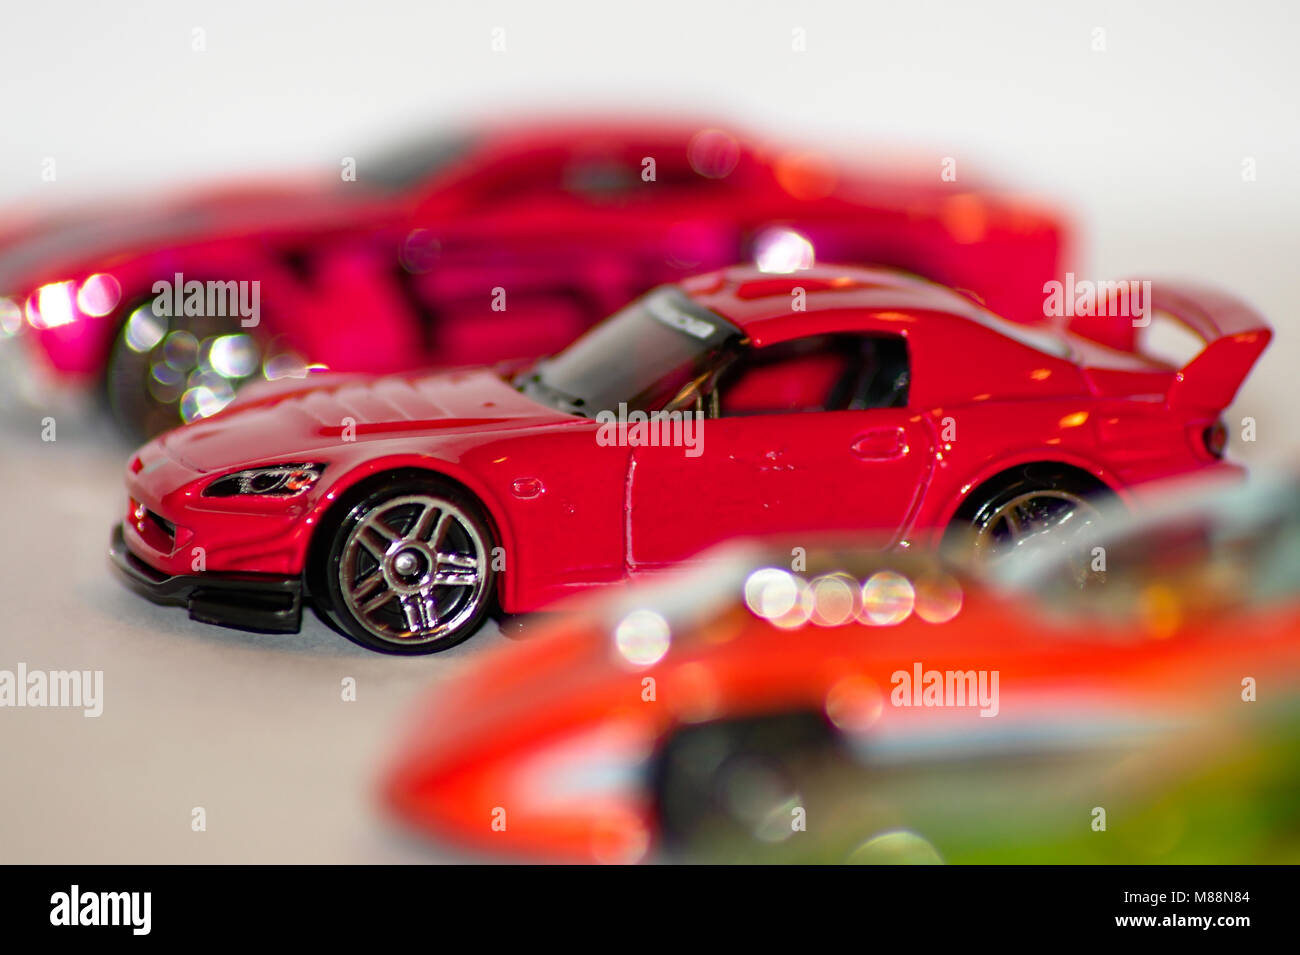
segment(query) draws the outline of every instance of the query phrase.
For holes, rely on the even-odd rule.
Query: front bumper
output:
[[[301,624],[303,587],[301,578],[251,573],[208,573],[193,575],[169,575],[150,566],[131,553],[126,544],[123,527],[120,523],[113,530],[109,552],[111,562],[128,586],[154,603],[187,607],[190,618],[201,622],[257,632],[282,633],[299,632]]]

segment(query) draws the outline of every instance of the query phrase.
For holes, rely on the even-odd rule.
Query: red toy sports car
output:
[[[975,528],[977,551],[992,556],[1043,530],[1085,526],[1099,497],[1134,498],[1143,481],[1195,471],[1238,470],[1222,460],[1225,436],[1217,418],[1271,335],[1265,322],[1244,305],[1214,293],[1156,288],[1153,304],[1175,310],[1208,340],[1203,353],[1181,370],[1081,339],[1008,323],[962,293],[888,269],[822,267],[783,277],[740,266],[658,289],[628,306],[553,357],[520,367],[372,377],[328,375],[249,388],[222,413],[165,434],[132,457],[126,479],[131,504],[115,548],[117,564],[132,582],[155,599],[186,605],[195,619],[265,630],[297,630],[304,594],[347,635],[370,648],[397,653],[428,653],[472,635],[495,600],[506,613],[533,610],[577,590],[668,569],[719,542],[748,535],[873,533],[898,546],[935,544],[951,526]]]
[[[964,862],[1287,862],[1297,857],[1297,704],[1300,689],[1300,490],[1291,483],[1182,497],[1168,488],[1158,508],[1108,515],[1092,529],[1109,556],[1109,576],[1080,588],[1069,551],[1009,562],[1024,580],[1014,588],[988,586],[917,554],[868,555],[809,548],[801,573],[790,572],[791,550],[722,549],[706,569],[663,584],[577,602],[518,646],[499,648],[452,684],[440,684],[405,725],[405,738],[381,781],[386,811],[445,846],[569,861],[628,862],[657,857],[743,861],[945,860]],[[1098,805],[1109,813],[1109,832],[1092,827]]]
[[[300,178],[294,186],[274,183],[71,217],[0,236],[0,342],[16,333],[22,358],[0,381],[1,388],[20,375],[46,411],[53,391],[93,396],[104,387],[121,426],[144,437],[216,411],[247,381],[301,373],[308,362],[339,371],[389,372],[485,363],[554,352],[629,300],[656,285],[744,260],[790,270],[812,260],[889,263],[977,293],[994,309],[1024,322],[1042,319],[1041,287],[1059,275],[1063,228],[1054,215],[986,189],[975,178],[943,183],[937,171],[842,169],[813,150],[750,144],[716,127],[626,120],[519,124],[438,139],[373,162],[357,161],[354,181],[341,181],[347,166]]]

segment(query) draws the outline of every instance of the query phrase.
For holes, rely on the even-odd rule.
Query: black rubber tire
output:
[[[695,861],[746,861],[769,851],[728,804],[727,789],[733,773],[758,771],[794,795],[825,765],[843,763],[839,736],[820,713],[790,712],[736,718],[681,727],[662,743],[651,764],[651,787],[664,849],[670,856]]]
[[[176,402],[162,402],[150,393],[147,373],[152,352],[143,355],[132,350],[126,343],[127,324],[137,308],[150,306],[153,298],[135,299],[121,313],[121,323],[113,339],[103,377],[103,389],[112,418],[119,432],[133,443],[141,443],[184,423]],[[179,316],[160,320],[168,322],[169,330],[184,330],[199,333],[200,337],[244,332],[237,317],[193,317]]]
[[[425,655],[444,651],[469,639],[482,627],[495,602],[497,581],[491,558],[497,540],[480,502],[457,485],[431,475],[427,477],[395,476],[392,481],[368,489],[333,526],[322,527],[320,531],[329,535],[328,547],[312,548],[318,555],[318,565],[310,570],[309,585],[319,610],[329,623],[347,637],[367,649],[394,655]],[[430,643],[397,644],[372,633],[348,610],[342,594],[339,572],[345,542],[355,525],[375,507],[394,498],[410,494],[428,494],[447,500],[472,522],[485,550],[486,579],[478,605],[467,619],[446,635]]]
[[[1026,464],[1005,474],[993,484],[987,483],[976,489],[957,511],[945,531],[944,550],[954,560],[961,561],[966,547],[973,534],[978,532],[984,521],[1006,503],[1023,494],[1038,490],[1059,490],[1078,495],[1097,508],[1104,508],[1116,499],[1114,492],[1096,479],[1070,468],[1048,462]]]

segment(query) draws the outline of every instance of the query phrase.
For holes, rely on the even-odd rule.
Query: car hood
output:
[[[334,189],[266,186],[257,188],[235,186],[219,187],[186,196],[100,206],[33,219],[0,233],[0,292],[10,293],[64,274],[100,267],[102,259],[201,240],[212,236],[253,235],[287,229],[327,228],[336,223],[350,221],[377,198],[368,194],[360,197]]]
[[[173,430],[160,439],[168,454],[194,470],[205,472],[322,455],[369,441],[409,437],[429,438],[459,433],[573,425],[584,421],[540,404],[516,392],[500,375],[487,368],[438,373],[377,377],[362,375],[331,375],[314,385],[294,381],[279,387],[264,388],[252,398],[237,401],[217,416]],[[428,445],[420,444],[409,449],[420,452]]]

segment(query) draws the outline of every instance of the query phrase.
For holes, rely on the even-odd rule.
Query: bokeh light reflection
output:
[[[902,623],[911,615],[915,604],[915,592],[910,580],[905,576],[894,571],[884,570],[873,574],[862,586],[862,612],[863,622],[881,626],[888,626]]]
[[[963,594],[960,584],[953,578],[946,574],[936,572],[920,575],[915,583],[915,614],[928,623],[941,624],[952,620],[961,610],[963,603]]]
[[[615,644],[621,658],[636,666],[649,666],[661,660],[669,650],[671,639],[671,631],[668,623],[663,616],[651,610],[639,609],[627,614],[618,624],[615,630]]]

